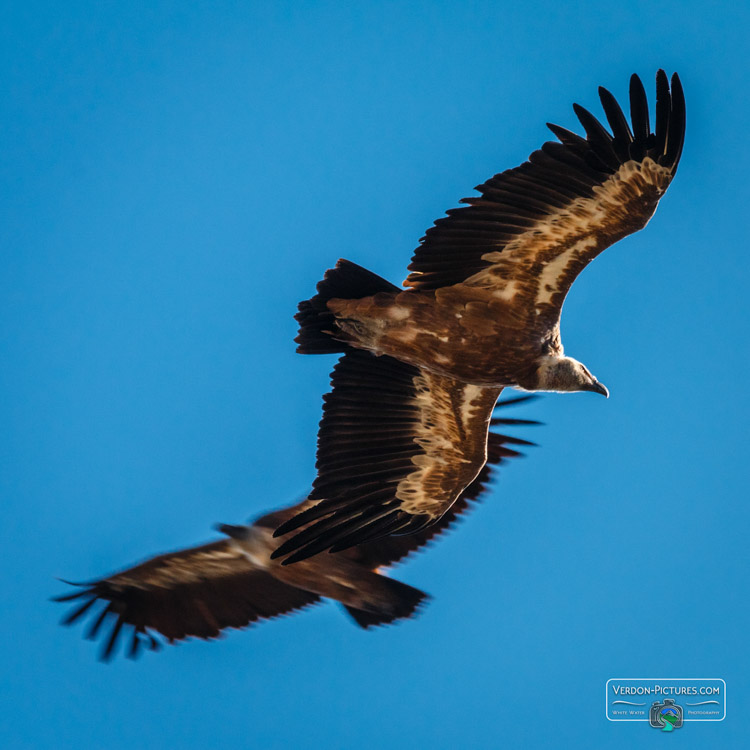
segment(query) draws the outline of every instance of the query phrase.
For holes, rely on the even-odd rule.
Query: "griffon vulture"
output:
[[[278,525],[311,505],[310,500],[264,515],[248,526],[219,525],[227,538],[204,545],[161,555],[114,575],[77,586],[80,590],[53,598],[61,602],[75,601],[77,606],[61,622],[69,626],[87,615],[92,615],[87,638],[103,637],[102,660],[109,660],[114,654],[118,641],[127,634],[127,655],[134,659],[144,647],[155,650],[160,646],[159,633],[170,643],[192,637],[215,639],[227,628],[241,628],[261,620],[289,614],[329,598],[340,602],[359,627],[367,628],[414,616],[420,604],[428,597],[424,592],[381,574],[379,569],[395,564],[443,533],[486,492],[495,470],[505,459],[520,455],[512,446],[532,444],[517,438],[490,433],[488,463],[440,522],[416,535],[383,538],[335,555],[321,556],[287,568],[269,558],[276,543],[271,534]],[[535,424],[527,420],[496,418],[496,425]],[[498,405],[517,403],[518,398]]]
[[[388,355],[435,373],[476,385],[500,388],[514,385],[530,391],[593,391],[607,395],[606,388],[578,361],[564,356],[559,327],[563,302],[575,278],[602,250],[646,225],[675,175],[682,151],[685,127],[685,104],[679,77],[674,74],[670,85],[662,69],[656,75],[655,126],[651,132],[646,94],[639,78],[633,74],[630,83],[631,128],[612,94],[600,87],[599,93],[612,135],[584,107],[573,106],[586,134],[584,138],[555,125],[547,125],[561,142],[547,142],[522,165],[498,174],[476,188],[481,195],[462,200],[467,206],[452,210],[427,231],[413,257],[403,291],[352,263],[343,261],[327,272],[314,298],[299,304],[299,353],[343,352],[350,346]]]
[[[429,229],[413,256],[404,291],[350,261],[341,260],[318,285],[316,296],[299,304],[299,353],[345,353],[333,374],[319,434],[317,477],[311,497],[321,502],[280,526],[276,534],[287,534],[305,522],[307,528],[281,545],[273,555],[294,563],[327,548],[339,550],[385,534],[409,534],[437,521],[484,466],[487,432],[492,410],[503,387],[514,386],[530,391],[591,391],[608,395],[607,389],[579,362],[564,355],[560,334],[560,314],[567,292],[582,269],[609,245],[646,225],[677,170],[684,138],[685,108],[681,82],[659,70],[656,77],[655,125],[652,133],[644,87],[636,74],[630,78],[631,127],[613,96],[604,88],[598,90],[612,135],[586,109],[573,105],[587,137],[550,125],[560,143],[547,142],[522,165],[495,176],[477,188],[481,196],[462,200],[468,206],[455,209]]]

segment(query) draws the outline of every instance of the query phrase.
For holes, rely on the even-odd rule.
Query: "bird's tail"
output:
[[[333,269],[329,269],[317,286],[317,294],[310,299],[300,302],[295,317],[299,324],[299,331],[295,340],[298,345],[297,352],[305,354],[317,354],[345,352],[349,346],[344,342],[336,340],[336,327],[333,313],[328,309],[327,302],[333,298],[350,299],[359,299],[383,292],[394,293],[402,290],[381,277],[354,263],[341,258]]]
[[[376,573],[368,573],[367,577],[360,582],[358,594],[362,596],[361,606],[345,605],[346,611],[358,625],[364,629],[376,626],[389,624],[397,620],[410,618],[415,616],[421,604],[427,601],[429,597],[425,592],[398,581]]]

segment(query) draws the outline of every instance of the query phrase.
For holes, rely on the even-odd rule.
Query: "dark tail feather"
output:
[[[332,334],[335,330],[334,316],[327,308],[327,301],[334,298],[349,299],[359,299],[383,292],[400,292],[399,288],[375,274],[349,261],[340,259],[334,268],[327,271],[323,279],[317,286],[317,295],[298,304],[298,312],[295,317],[299,324],[299,331],[295,340],[298,345],[297,352],[305,354],[344,353],[349,346],[345,343],[334,339]]]
[[[377,605],[374,601],[370,612],[365,610],[345,605],[346,611],[361,628],[366,629],[375,626],[387,625],[397,620],[410,618],[416,615],[421,604],[431,598],[425,592],[393,579],[373,573],[379,580],[378,590],[380,588]]]

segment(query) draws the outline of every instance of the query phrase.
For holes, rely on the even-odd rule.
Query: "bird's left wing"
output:
[[[384,356],[377,357],[368,352],[356,350],[345,353],[332,373],[332,392],[326,395],[318,439],[317,473],[310,499],[321,501],[277,528],[276,537],[307,526],[278,547],[271,558],[285,557],[283,564],[293,563],[327,549],[337,551],[392,533],[412,533],[435,522],[449,509],[467,485],[473,481],[486,461],[487,433],[493,408],[501,391],[462,383]]]
[[[171,643],[191,636],[207,639],[217,638],[225,628],[241,628],[259,620],[286,614],[320,601],[318,596],[279,581],[247,558],[228,539],[159,556],[109,577],[78,586],[78,591],[53,598],[60,602],[76,602],[77,606],[63,619],[62,624],[71,625],[87,614],[95,614],[86,636],[94,640],[102,631],[102,626],[108,621],[112,627],[103,637],[102,660],[109,660],[124,630],[130,634],[129,656],[135,658],[143,647],[157,649],[159,643],[151,631],[159,632]]]
[[[490,429],[488,434],[487,461],[475,479],[467,486],[458,499],[438,521],[425,529],[409,535],[393,535],[363,543],[340,553],[369,568],[392,565],[430,544],[434,540],[452,529],[458,520],[473,509],[487,494],[498,473],[498,468],[508,460],[523,455],[519,449],[535,445],[527,440],[502,434]],[[534,420],[515,419],[505,416],[506,407],[531,400],[535,396],[521,396],[498,402],[492,422],[493,427],[500,426],[538,425]]]

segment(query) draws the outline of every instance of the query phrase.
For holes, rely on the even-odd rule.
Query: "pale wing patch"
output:
[[[477,411],[482,404],[482,397],[486,389],[480,387],[475,385],[465,385],[463,388],[461,409],[460,414],[464,432],[468,432],[472,421],[477,415]]]
[[[410,327],[406,328],[400,328],[393,331],[391,335],[403,343],[408,344],[414,343],[417,336],[421,331],[415,327]]]
[[[411,312],[408,308],[400,306],[391,306],[388,310],[388,315],[392,320],[397,321],[401,321],[405,320],[410,317]]]
[[[442,515],[480,471],[486,460],[486,442],[490,416],[501,389],[469,385],[424,371],[413,378],[420,418],[413,441],[423,449],[410,460],[417,468],[398,483],[395,494],[400,501],[402,510],[414,514],[429,514],[435,517]]]
[[[588,262],[604,249],[622,237],[644,227],[652,215],[661,196],[666,191],[672,176],[672,172],[647,156],[642,162],[628,161],[602,185],[593,187],[594,197],[577,199],[551,213],[499,250],[484,254],[480,258],[493,264],[469,277],[464,283],[471,286],[492,287],[494,295],[501,299],[513,299],[523,287],[529,293],[532,283],[537,289],[531,298],[536,305],[549,304],[555,294],[564,291],[571,281],[568,274]]]
[[[248,564],[241,553],[227,540],[208,545],[201,548],[168,554],[142,564],[120,574],[116,574],[109,579],[112,584],[142,588],[158,587],[169,588],[181,584],[199,583],[208,578],[220,577],[233,572],[240,572],[248,568]]]
[[[504,301],[508,302],[512,301],[520,289],[520,285],[518,281],[514,280],[509,280],[506,284],[501,287],[494,290],[493,296]],[[501,253],[493,252],[482,257],[483,260],[499,259]],[[490,256],[494,256],[491,259]]]
[[[566,275],[566,271],[570,263],[576,261],[583,253],[596,245],[596,238],[592,236],[584,238],[573,244],[545,266],[540,276],[535,301],[537,312],[542,305],[551,303],[554,295],[560,291],[560,282]]]

